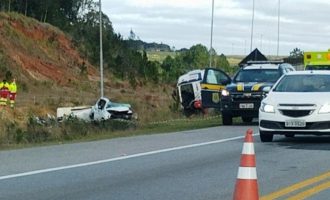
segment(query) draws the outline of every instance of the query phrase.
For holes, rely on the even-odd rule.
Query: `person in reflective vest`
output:
[[[3,80],[1,83],[0,81],[0,106],[3,106],[3,93],[2,89],[4,85],[4,84]]]
[[[16,96],[17,90],[16,79],[14,78],[12,82],[9,85],[9,94],[10,104],[11,108],[14,108]]]
[[[9,93],[9,84],[6,80],[2,80],[4,81],[0,83],[0,105],[2,106],[6,106],[7,104],[7,100]]]

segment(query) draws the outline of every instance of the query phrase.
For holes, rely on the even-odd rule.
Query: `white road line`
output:
[[[27,176],[57,171],[75,168],[88,166],[100,164],[105,163],[122,160],[133,158],[150,155],[167,152],[197,147],[226,142],[241,139],[245,137],[246,136],[239,136],[237,137],[236,137],[224,139],[213,141],[195,144],[170,148],[159,150],[142,153],[135,154],[131,155],[118,157],[109,159],[102,160],[78,164],[65,166],[52,168],[38,170],[15,174],[10,175],[0,176],[0,180],[10,179]],[[254,134],[254,136],[260,135],[258,134]]]

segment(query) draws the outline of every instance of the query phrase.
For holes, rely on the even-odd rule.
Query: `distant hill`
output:
[[[136,40],[128,39],[130,40],[125,40],[126,45],[130,48],[136,50],[153,51],[157,51],[168,52],[172,51],[170,46],[166,44],[160,43],[161,44],[157,43],[153,42],[154,43],[148,43],[140,40]]]

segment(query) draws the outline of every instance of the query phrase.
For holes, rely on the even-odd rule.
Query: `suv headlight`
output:
[[[266,103],[264,103],[262,101],[260,109],[262,112],[271,113],[275,113],[275,111],[274,106]]]
[[[221,91],[221,95],[224,96],[229,96],[230,94],[228,90],[224,89]]]
[[[330,113],[330,104],[328,103],[326,104],[325,104],[320,108],[319,113],[321,114]]]

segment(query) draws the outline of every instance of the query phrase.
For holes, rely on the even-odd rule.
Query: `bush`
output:
[[[9,144],[15,143],[18,144],[23,142],[24,140],[25,142],[25,134],[21,128],[19,128],[18,124],[15,122],[10,122],[10,123],[6,125],[6,130],[7,136],[6,143]]]
[[[121,131],[136,129],[136,123],[132,121],[122,120],[110,120],[99,122],[88,122],[74,118],[66,120],[62,123],[58,123],[55,119],[44,119],[37,117],[31,115],[28,119],[26,126],[26,129],[24,129],[16,122],[7,122],[4,126],[4,133],[0,138],[0,145],[27,144],[41,143],[46,142],[61,141],[74,140],[84,138],[91,136],[90,138],[95,138],[94,136],[99,134],[111,136],[115,137],[119,135],[118,132]]]
[[[42,120],[41,122],[38,118],[30,117],[29,117],[27,125],[26,138],[26,140],[30,143],[37,143],[49,141],[51,138],[51,131],[47,129],[48,128],[44,126]]]

